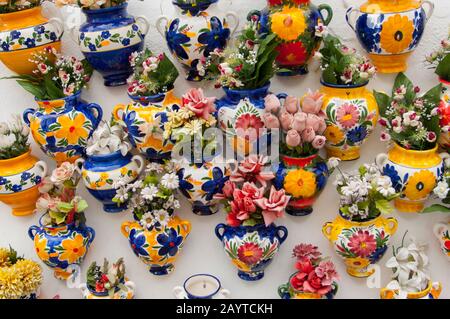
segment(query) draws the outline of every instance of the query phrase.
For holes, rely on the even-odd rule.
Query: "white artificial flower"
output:
[[[144,183],[140,180],[138,180],[132,184],[129,185],[130,188],[132,192],[136,192],[137,190],[142,188],[143,184]]]
[[[392,182],[390,178],[386,176],[379,176],[376,180],[377,188],[376,190],[385,197],[388,197],[396,194],[396,190],[392,187]]]
[[[123,203],[127,201],[129,197],[128,191],[124,188],[120,188],[116,190],[115,200],[116,198],[119,202]]]
[[[1,122],[0,125],[0,135],[4,135],[9,133],[9,127],[7,123],[5,122]]]
[[[145,200],[152,201],[156,196],[159,190],[158,189],[158,188],[153,185],[151,185],[142,189],[141,194],[141,195]]]
[[[15,143],[15,136],[13,135],[0,135],[0,149],[3,148],[7,148],[11,146]]]
[[[153,214],[156,221],[160,223],[161,226],[167,226],[171,218],[168,212],[164,210],[159,210],[155,212]]]
[[[329,169],[333,169],[339,166],[340,161],[341,161],[340,159],[335,157],[331,157],[330,159],[329,157],[327,164]]]
[[[440,181],[434,189],[433,191],[435,195],[439,197],[440,199],[444,199],[447,197],[449,190],[448,183],[445,181]]]
[[[445,166],[446,168],[450,168],[450,157],[449,157],[444,160]]]
[[[147,229],[153,226],[155,223],[156,222],[154,218],[152,213],[151,212],[147,212],[149,213],[144,214],[140,220],[139,222],[142,227]]]
[[[148,173],[152,173],[154,172],[158,174],[162,173],[164,170],[164,168],[162,164],[151,162],[146,167],[146,172]]]
[[[169,173],[162,176],[161,181],[160,180],[162,186],[168,189],[172,189],[170,190],[177,189],[179,186],[179,179],[176,173]]]

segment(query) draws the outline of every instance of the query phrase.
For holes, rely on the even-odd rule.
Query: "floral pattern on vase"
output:
[[[442,251],[449,260],[450,260],[450,239],[449,224],[447,223],[436,223],[433,228],[433,232],[435,236],[439,241],[441,248]]]
[[[444,85],[444,89],[439,107],[439,114],[441,115],[440,126],[443,127],[450,127],[450,97],[449,93],[450,87],[450,83],[440,78],[440,82]],[[441,132],[439,140],[439,143],[442,148],[448,152],[450,149],[450,130],[446,132]]]
[[[81,291],[83,299],[134,299],[136,286],[134,282],[130,281],[125,281],[121,283],[125,288],[124,290],[119,287],[116,288],[112,296],[109,295],[107,291],[99,293],[89,288],[85,282],[78,287]]]

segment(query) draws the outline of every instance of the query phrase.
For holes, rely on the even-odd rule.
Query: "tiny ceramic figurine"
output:
[[[78,44],[82,53],[96,71],[103,75],[105,86],[118,86],[126,84],[128,78],[133,72],[129,62],[129,58],[132,53],[136,51],[142,51],[144,44],[144,39],[149,29],[150,25],[147,19],[143,16],[134,17],[127,12],[128,0],[97,1],[63,0],[54,0],[58,6],[79,6],[86,17],[86,21],[80,26],[75,26],[71,28],[70,33],[74,42]]]
[[[31,149],[28,141],[29,133],[29,129],[23,122],[20,117],[16,115],[10,121],[0,123],[0,201],[6,204],[12,208],[12,214],[16,216],[25,216],[33,213],[35,209],[35,204],[39,196],[38,186],[47,173],[47,165],[44,161],[39,161],[35,156],[31,155]]]
[[[172,54],[185,68],[188,81],[200,81],[207,77],[207,61],[212,53],[222,51],[226,48],[228,40],[232,37],[239,25],[239,19],[236,13],[230,11],[226,13],[222,13],[218,5],[219,0],[172,0],[172,4],[176,7],[177,15],[171,19],[166,16],[159,17],[156,22],[156,28],[161,35],[166,41],[169,49]],[[230,17],[233,23],[230,28],[229,22]]]
[[[274,184],[277,189],[284,189],[291,199],[286,209],[287,213],[294,216],[304,216],[313,213],[312,207],[316,199],[325,187],[329,176],[333,171],[333,167],[328,167],[326,161],[318,154],[319,150],[325,146],[326,139],[323,135],[327,125],[321,114],[321,110],[323,95],[318,92],[309,92],[299,104],[297,97],[287,96],[283,107],[280,100],[272,94],[265,97],[265,112],[262,116],[265,128],[272,130],[281,130],[280,148],[281,162],[278,167]]]
[[[151,161],[162,162],[163,160],[170,159],[173,146],[173,140],[163,138],[164,126],[168,119],[167,116],[168,112],[178,108],[182,101],[174,95],[174,84],[179,74],[178,71],[170,59],[164,54],[154,55],[148,48],[141,52],[134,52],[130,57],[130,63],[134,71],[132,75],[128,80],[128,95],[132,102],[127,105],[120,104],[115,107],[113,112],[114,118],[125,126],[131,143],[135,147]]]
[[[339,215],[334,222],[325,223],[322,229],[324,235],[333,245],[337,254],[345,261],[349,275],[360,278],[367,277],[373,274],[375,270],[369,266],[376,264],[383,256],[387,250],[392,236],[396,232],[398,225],[397,219],[391,217],[387,218],[382,215],[394,212],[390,202],[399,196],[399,192],[394,188],[390,179],[386,176],[382,176],[381,172],[375,164],[365,164],[357,171],[346,173],[340,172],[336,180],[337,190],[340,196],[340,204]]]
[[[134,182],[143,170],[145,166],[145,162],[141,155],[132,156],[130,152],[131,148],[130,144],[126,139],[126,135],[121,126],[114,122],[110,123],[102,122],[88,141],[86,149],[87,159],[78,159],[75,163],[86,187],[91,194],[97,199],[102,202],[104,211],[110,213],[120,212],[126,209],[125,205],[120,204],[113,202],[118,187],[117,183],[119,180],[128,184]]]
[[[30,60],[36,52],[40,51],[47,47],[60,51],[61,47],[61,38],[63,34],[64,26],[63,22],[59,19],[54,17],[49,19],[42,14],[43,10],[41,6],[42,0],[5,0],[0,3],[0,60],[12,71],[21,75],[32,75],[32,72],[35,68],[35,64]]]
[[[68,162],[64,162],[56,169],[52,172],[51,176],[43,179],[39,186],[41,196],[36,203],[36,207],[37,211],[43,214],[39,221],[40,226],[31,226],[28,231],[29,237],[33,240],[36,253],[43,263],[53,269],[55,278],[63,280],[67,280],[72,274],[82,263],[95,237],[95,231],[91,227],[87,227],[85,223],[86,219],[84,213],[88,206],[86,201],[76,194],[76,188],[80,178],[74,165]]]
[[[35,141],[48,156],[56,160],[58,164],[67,161],[73,162],[78,158],[84,155],[87,141],[100,122],[103,114],[101,107],[94,103],[86,103],[81,98],[81,91],[89,81],[93,70],[85,60],[81,61],[74,57],[58,55],[52,48],[47,48],[33,56],[36,69],[32,76],[22,76],[14,77],[23,88],[35,96],[38,107],[26,109],[23,114],[24,121],[30,127],[32,135]]]
[[[354,160],[360,157],[360,151],[361,147],[375,128],[378,117],[378,108],[373,94],[366,89],[370,79],[375,75],[376,69],[366,58],[358,54],[355,49],[345,46],[338,38],[328,34],[323,41],[323,48],[314,55],[320,61],[322,73],[321,82],[322,86],[321,91],[323,95],[322,111],[325,116],[327,128],[324,134],[326,138],[326,149],[329,157],[337,157],[344,161]],[[320,95],[316,95],[317,100]]]
[[[10,245],[9,249],[4,248],[0,248],[0,299],[37,299],[39,296],[39,289],[43,280],[42,270],[39,264],[31,260],[21,257]]]
[[[273,221],[284,216],[284,212],[289,202],[290,198],[283,189],[278,190],[268,183],[275,177],[265,166],[267,159],[261,156],[253,155],[239,164],[240,168],[234,172],[229,181],[225,182],[222,192],[214,197],[221,199],[225,207],[227,224],[218,224],[215,229],[216,235],[222,243],[227,254],[231,259],[232,263],[238,268],[238,276],[242,279],[248,281],[255,281],[264,278],[264,271],[273,259],[282,243],[286,240],[288,233],[287,228],[283,226],[276,226]]]
[[[381,154],[376,157],[376,164],[383,170],[383,174],[389,177],[396,191],[401,192],[401,196],[395,199],[395,205],[398,210],[404,212],[419,212],[423,210],[424,204],[444,172],[444,163],[438,152],[437,142],[441,131],[438,108],[440,99],[441,85],[436,86],[423,95],[419,95],[420,88],[415,85],[402,72],[396,78],[391,97],[383,93],[375,91],[375,95],[380,111],[380,124],[383,128],[380,140],[393,142],[388,154]]]
[[[276,59],[277,64],[282,70],[277,73],[283,76],[290,76],[308,73],[308,63],[314,52],[320,44],[321,39],[326,31],[326,26],[330,23],[333,16],[333,10],[328,4],[321,4],[316,7],[308,0],[267,0],[268,7],[262,11],[252,11],[249,16],[249,19],[253,19],[255,15],[260,19],[261,27],[261,32],[276,35],[280,42],[277,47],[278,55]],[[324,10],[327,14],[325,18],[322,14]]]
[[[133,282],[126,280],[125,273],[125,265],[122,257],[110,266],[108,260],[105,259],[102,267],[98,266],[95,261],[90,265],[87,271],[86,280],[87,282],[80,285],[79,288],[81,291],[84,299],[133,299],[134,297],[135,284]]]
[[[380,294],[381,299],[438,299],[442,290],[442,286],[440,282],[432,282],[428,268],[430,263],[429,258],[425,252],[427,245],[416,242],[413,238],[409,238],[408,242],[405,242],[407,231],[403,237],[401,246],[395,249],[393,255],[386,263],[386,267],[392,269],[393,273],[392,279],[385,288],[381,289]]]
[[[144,175],[132,184],[121,183],[122,185],[117,191],[114,201],[122,204],[128,201],[128,207],[133,212],[134,220],[123,222],[121,228],[122,233],[128,240],[133,251],[149,268],[150,273],[157,276],[167,275],[174,270],[174,263],[184,245],[185,241],[191,230],[191,223],[174,215],[176,210],[180,209],[180,203],[175,197],[175,193],[180,185],[180,181],[175,171],[174,164],[170,162],[163,165],[158,163],[150,163],[147,167]]]
[[[173,289],[173,293],[176,299],[229,299],[231,294],[227,289],[222,288],[221,283],[217,277],[207,274],[197,274],[191,276],[185,280],[183,286],[177,286]]]
[[[400,1],[384,0],[367,0],[359,9],[351,8],[347,11],[347,21],[351,28],[355,31],[360,43],[369,54],[370,58],[375,64],[379,72],[384,73],[394,73],[407,71],[407,59],[418,46],[424,32],[425,26],[429,19],[432,15],[434,8],[433,2],[426,0],[404,0]],[[424,8],[425,4],[428,8],[427,13]]]
[[[293,250],[293,256],[296,260],[295,268],[297,269],[297,272],[291,275],[288,283],[279,286],[278,291],[279,296],[283,299],[332,299],[337,292],[339,276],[332,261],[328,258],[324,258],[316,246],[309,244],[298,244]]]

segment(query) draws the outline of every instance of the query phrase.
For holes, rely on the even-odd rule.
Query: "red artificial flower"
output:
[[[448,240],[444,242],[444,247],[448,250],[450,250],[450,240]]]
[[[241,225],[242,221],[237,218],[237,214],[231,212],[227,214],[226,221],[229,226],[233,227],[237,227]]]
[[[309,274],[312,270],[313,272],[314,268],[310,259],[305,257],[299,259],[296,264],[295,266],[297,270],[299,270],[300,273],[304,273]]]
[[[439,105],[438,112],[440,115],[440,125],[442,126],[446,126],[450,125],[450,104],[443,100],[442,99]]]
[[[104,285],[102,282],[97,281],[96,283],[96,287],[95,288],[96,292],[103,292],[105,290]]]
[[[291,278],[290,283],[292,287],[296,290],[301,291],[303,290],[303,285],[308,275],[309,274],[299,272]]]
[[[306,281],[303,284],[303,291],[307,292],[316,293],[323,295],[327,294],[332,288],[331,286],[323,286],[322,282],[322,278],[321,278],[316,274],[317,273],[313,271],[309,273],[309,274]]]

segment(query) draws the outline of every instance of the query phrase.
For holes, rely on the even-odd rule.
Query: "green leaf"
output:
[[[73,204],[64,202],[61,202],[57,204],[57,206],[58,210],[64,213],[68,213],[74,208]]]
[[[378,105],[381,116],[385,117],[387,108],[389,106],[390,102],[390,97],[386,94],[381,92],[375,91],[373,92]]]
[[[51,76],[47,75],[44,78],[44,84],[46,91],[47,94],[50,99],[56,99],[63,98],[64,96],[63,90],[57,86],[53,80],[52,81]]]
[[[85,211],[88,207],[88,202],[87,204],[86,200],[83,199],[78,202],[76,208],[77,206],[77,212],[81,212]]]
[[[53,219],[55,220],[56,224],[59,224],[57,225],[64,223],[66,218],[66,213],[62,212],[58,212],[50,211],[49,216]]]
[[[450,213],[450,208],[443,205],[437,204],[430,206],[424,209],[421,213],[430,213],[439,212],[446,213]]]
[[[401,87],[403,84],[406,88],[406,92],[405,96],[406,104],[411,104],[415,98],[416,94],[414,91],[414,86],[413,84],[407,76],[403,73],[399,73],[396,78],[394,84],[392,94],[393,97],[397,88]]]
[[[17,83],[28,92],[34,96],[38,99],[42,100],[46,99],[46,94],[44,89],[38,84],[32,83],[28,81],[24,80],[17,80]]]
[[[436,74],[442,79],[449,81],[450,79],[450,54],[447,54],[445,58],[440,61],[435,71]]]
[[[390,204],[389,201],[383,199],[381,200],[377,200],[375,203],[376,208],[380,211],[381,214],[389,214],[393,212],[393,208]]]

